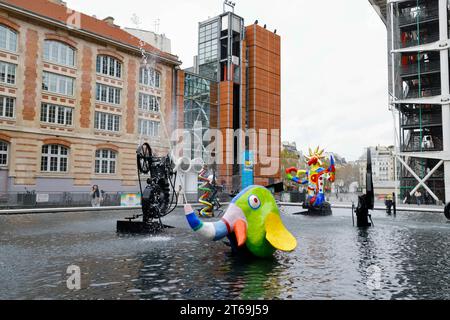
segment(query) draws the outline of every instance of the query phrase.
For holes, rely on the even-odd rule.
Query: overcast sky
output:
[[[388,108],[387,87],[387,59],[386,28],[367,0],[325,0],[321,1],[303,0],[281,0],[277,1],[259,0],[236,0],[236,13],[244,18],[247,26],[257,19],[271,30],[277,29],[282,38],[282,141],[295,141],[301,150],[306,150],[310,146],[320,145],[330,151],[338,153],[350,160],[356,160],[363,152],[364,147],[371,145],[392,145],[394,141],[393,120]],[[142,28],[154,31],[156,19],[160,19],[159,31],[172,40],[172,50],[183,62],[183,67],[190,67],[197,50],[198,23],[222,12],[223,0],[198,0],[194,1],[174,0],[155,1],[145,0],[110,1],[104,0],[67,0],[68,6],[76,10],[102,18],[112,15],[119,26],[136,27],[132,19],[134,14],[139,16]]]

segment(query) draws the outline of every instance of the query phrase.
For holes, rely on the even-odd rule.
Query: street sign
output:
[[[48,203],[49,201],[49,194],[36,194],[36,202],[39,203]]]

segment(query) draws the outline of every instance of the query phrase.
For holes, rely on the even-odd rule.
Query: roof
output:
[[[387,0],[369,0],[370,4],[372,5],[379,15],[385,24],[387,23]]]
[[[65,25],[69,29],[75,32],[80,31],[84,31],[91,35],[103,38],[106,41],[112,41],[132,48],[139,51],[141,47],[141,40],[122,29],[118,26],[112,25],[107,22],[73,10],[63,5],[51,2],[48,0],[0,0],[0,7],[13,10],[20,11],[25,14],[36,15],[56,23]],[[181,64],[177,56],[164,52],[144,42],[143,48],[147,52],[177,65]],[[75,13],[79,13],[79,25],[75,28],[67,24],[68,21],[72,21]]]

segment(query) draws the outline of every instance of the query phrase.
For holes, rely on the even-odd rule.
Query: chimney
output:
[[[110,16],[109,16],[104,19],[102,20],[108,23],[109,25],[113,26],[114,24],[114,18]]]
[[[52,3],[53,3],[66,7],[67,5],[68,4],[64,1],[60,0],[47,0]]]

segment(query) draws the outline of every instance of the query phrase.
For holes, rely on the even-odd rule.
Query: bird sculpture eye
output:
[[[256,210],[260,208],[261,204],[261,203],[258,197],[254,195],[253,195],[249,197],[249,204],[252,209]]]

